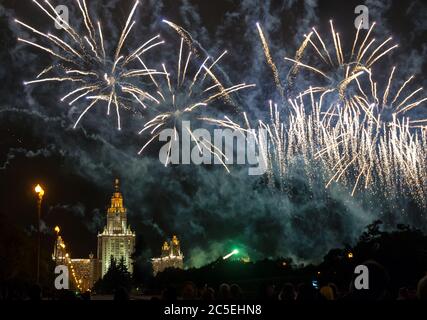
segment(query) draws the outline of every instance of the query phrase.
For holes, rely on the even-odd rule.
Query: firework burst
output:
[[[372,70],[368,70],[368,81],[359,81],[357,78],[356,81],[360,94],[354,97],[355,104],[360,109],[371,119],[381,126],[384,123],[389,123],[394,119],[399,119],[402,123],[406,119],[408,122],[409,128],[426,129],[427,119],[418,119],[415,111],[427,98],[421,96],[423,89],[422,87],[413,90],[409,88],[411,82],[414,78],[413,74],[405,81],[395,81],[394,76],[397,67],[393,67],[391,71],[384,89],[379,88],[378,83],[374,80],[374,76]],[[413,117],[409,116],[413,113]]]
[[[332,21],[330,21],[330,27],[333,43],[333,50],[328,49],[326,42],[314,27],[308,35],[304,35],[304,40],[299,47],[294,58],[285,57],[284,60],[294,63],[283,84],[277,67],[273,59],[267,40],[259,23],[256,24],[257,29],[263,49],[266,61],[272,71],[277,90],[285,104],[285,88],[288,93],[293,88],[296,77],[302,68],[303,69],[320,76],[326,84],[321,86],[312,86],[304,90],[301,94],[305,95],[311,92],[319,93],[322,99],[327,95],[336,94],[339,99],[335,99],[340,106],[346,108],[354,108],[356,102],[353,100],[354,92],[347,92],[350,84],[355,80],[362,75],[384,56],[397,47],[397,45],[389,46],[389,42],[393,39],[391,37],[381,43],[374,48],[376,40],[371,37],[375,24],[374,22],[364,37],[360,37],[360,23],[357,30],[350,55],[346,57],[343,52],[339,33],[335,32],[334,26]],[[320,57],[321,65],[317,66],[302,62],[308,47],[314,48],[315,56]]]
[[[23,83],[27,85],[48,82],[70,82],[74,88],[61,98],[61,102],[67,101],[70,106],[83,99],[88,100],[88,104],[81,112],[74,125],[74,129],[86,114],[99,102],[105,101],[107,106],[107,115],[110,115],[111,107],[115,108],[117,119],[117,129],[121,129],[120,109],[132,109],[133,99],[140,102],[144,100],[155,100],[150,94],[140,87],[140,77],[148,77],[159,72],[153,69],[143,68],[133,68],[129,66],[134,62],[141,61],[141,56],[149,50],[163,43],[159,36],[155,36],[144,43],[135,50],[126,55],[121,54],[129,34],[136,24],[132,19],[140,2],[136,0],[131,10],[114,51],[110,56],[107,50],[101,23],[99,21],[95,23],[87,8],[86,0],[75,0],[82,15],[84,27],[84,32],[79,32],[60,16],[49,1],[45,0],[43,6],[38,0],[32,0],[54,23],[60,23],[66,35],[63,39],[50,33],[44,33],[16,19],[16,22],[47,42],[47,46],[18,37],[18,41],[32,46],[51,55],[57,61],[47,67],[33,80]]]
[[[200,153],[207,152],[215,157],[227,168],[223,160],[225,156],[222,151],[208,141],[196,137],[190,128],[182,125],[183,121],[212,122],[220,121],[206,116],[206,109],[212,102],[219,100],[226,104],[230,101],[230,94],[243,89],[254,87],[254,85],[243,83],[227,87],[222,83],[214,72],[215,68],[227,53],[226,50],[216,58],[205,57],[202,63],[197,63],[197,57],[192,43],[186,38],[181,37],[176,67],[168,68],[164,62],[162,66],[163,76],[149,75],[156,88],[156,92],[153,96],[156,101],[149,106],[148,111],[152,115],[138,134],[148,133],[149,138],[139,152],[140,155],[158,137],[163,129],[172,129],[175,137],[169,141],[167,158],[165,164],[167,166],[173,143],[177,141],[180,131],[185,130],[196,144]],[[163,21],[179,32],[180,36],[184,34],[182,28],[168,21]]]
[[[298,99],[289,100],[289,112],[284,123],[281,119],[281,114],[277,106],[270,101],[270,121],[260,121],[258,127],[266,130],[268,140],[258,137],[259,151],[268,167],[267,178],[271,184],[285,191],[286,183],[296,168],[303,168],[310,183],[314,186],[322,179],[327,189],[335,182],[348,187],[353,197],[358,191],[365,190],[384,195],[391,201],[398,201],[404,194],[409,195],[419,203],[421,207],[426,207],[427,189],[425,183],[427,179],[425,150],[427,146],[427,130],[410,130],[410,120],[400,121],[395,117],[389,122],[380,125],[365,115],[357,114],[348,109],[340,109],[339,118],[333,125],[328,121],[322,121],[324,115],[312,94],[312,104],[308,112],[301,95]],[[262,130],[258,130],[258,135],[264,134]]]
[[[404,194],[411,195],[422,207],[426,207],[427,189],[425,182],[427,178],[427,165],[424,151],[426,147],[426,119],[410,119],[407,115],[427,99],[420,97],[422,89],[409,90],[408,86],[413,76],[398,86],[394,84],[393,77],[396,69],[393,68],[383,91],[379,89],[373,75],[373,65],[398,45],[389,45],[391,37],[373,48],[376,40],[371,38],[374,23],[364,37],[359,37],[360,25],[357,31],[350,54],[346,58],[342,49],[340,36],[335,31],[331,20],[330,25],[333,43],[333,50],[329,50],[319,33],[313,28],[298,49],[294,59],[287,58],[293,65],[284,83],[281,81],[278,70],[273,60],[267,41],[259,23],[257,27],[266,60],[272,72],[278,92],[284,98],[284,88],[292,88],[297,74],[303,69],[319,75],[328,85],[320,86],[312,85],[297,95],[298,99],[290,98],[282,103],[286,112],[283,119],[279,107],[271,102],[269,106],[270,114],[269,121],[258,121],[258,127],[267,131],[267,140],[257,137],[259,151],[268,165],[267,177],[272,185],[279,186],[283,190],[295,167],[302,168],[313,185],[319,181],[319,172],[324,172],[321,178],[328,189],[335,182],[349,187],[353,196],[358,190],[367,189],[387,196],[391,199],[397,200]],[[308,46],[312,47],[321,62],[314,65],[301,62]],[[325,97],[330,94],[337,94],[333,99]],[[239,126],[230,120],[229,126]],[[250,127],[248,122],[245,114],[246,127]],[[260,129],[258,135],[264,133]],[[309,101],[308,107],[306,101],[308,97]]]
[[[326,43],[314,27],[310,33],[305,38],[293,59],[285,57],[285,60],[293,62],[293,65],[287,77],[288,84],[292,85],[294,80],[300,69],[304,69],[321,76],[324,81],[326,81],[326,85],[311,87],[302,92],[303,95],[313,92],[320,94],[320,100],[324,99],[327,95],[336,94],[334,107],[355,109],[356,111],[358,108],[355,98],[358,94],[349,86],[356,80],[371,69],[374,64],[398,46],[389,44],[392,38],[390,37],[375,47],[376,39],[371,37],[375,24],[373,23],[364,37],[360,37],[360,32],[361,22],[359,25],[353,43],[351,53],[346,56],[343,52],[339,33],[335,31],[332,20],[330,20],[330,27],[333,43],[333,49],[331,53]],[[320,58],[321,66],[316,66],[308,64],[302,62],[305,52],[310,45],[313,48],[317,57]]]

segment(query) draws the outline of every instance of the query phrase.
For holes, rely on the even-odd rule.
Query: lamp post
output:
[[[41,208],[42,200],[44,195],[44,191],[42,187],[38,184],[34,189],[38,197],[37,198],[37,208],[38,220],[37,229],[38,233],[37,244],[37,280],[36,278],[37,284],[39,283],[40,275],[40,247],[41,237],[40,228],[41,212]]]

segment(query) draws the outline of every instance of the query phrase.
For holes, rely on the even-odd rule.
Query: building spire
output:
[[[126,211],[123,204],[123,197],[120,191],[120,187],[119,180],[117,177],[114,182],[114,192],[111,198],[111,204],[109,209],[108,210],[109,213],[113,213],[120,212],[125,213]]]

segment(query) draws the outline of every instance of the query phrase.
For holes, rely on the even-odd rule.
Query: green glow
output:
[[[222,258],[224,259],[222,260],[225,260],[229,258],[234,255],[238,254],[239,252],[239,250],[237,249],[233,249],[233,251],[228,254]]]

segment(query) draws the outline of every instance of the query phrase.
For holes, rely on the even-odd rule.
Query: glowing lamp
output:
[[[38,195],[41,199],[42,198],[45,192],[43,188],[38,184],[37,185],[34,190],[35,190],[35,191]]]

